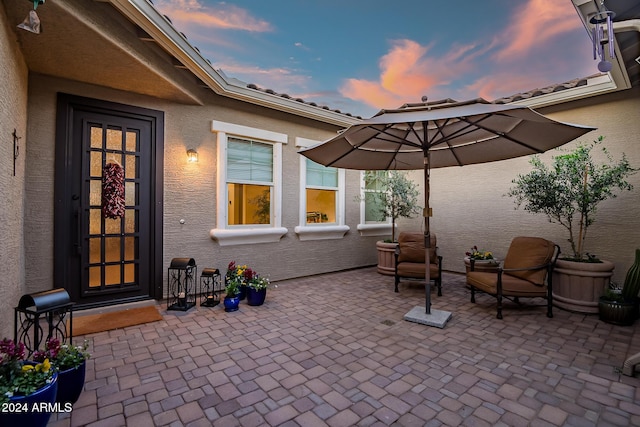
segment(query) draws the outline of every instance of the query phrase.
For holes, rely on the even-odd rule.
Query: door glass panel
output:
[[[98,267],[90,267],[89,270],[89,287],[92,288],[100,287],[101,285],[101,269],[98,265]]]
[[[97,238],[90,238],[89,241],[90,248],[89,249],[90,252],[89,257],[89,262],[92,263],[99,263],[101,260],[101,239]]]
[[[124,275],[125,273],[124,282],[127,283],[131,283],[135,282],[135,264],[125,264],[124,267]]]
[[[121,256],[120,237],[109,237],[105,239],[105,262],[118,262],[121,260]]]
[[[131,152],[139,151],[138,150],[137,143],[138,141],[137,132],[127,131],[126,134],[126,151]]]
[[[91,151],[90,169],[90,173],[91,177],[100,177],[101,179],[102,173],[102,160],[103,156],[101,151]]]
[[[101,206],[102,188],[102,179],[98,180],[92,179],[90,182],[90,191],[89,204],[92,206]]]
[[[90,209],[89,218],[89,232],[91,235],[100,234],[101,232],[102,220],[101,209]]]
[[[110,265],[105,267],[105,286],[114,285],[119,285],[121,282],[121,277],[120,272],[121,270],[120,265]]]
[[[134,260],[136,251],[135,250],[135,240],[137,240],[133,237],[126,237],[125,240],[125,249],[124,260],[129,261]]]
[[[102,148],[102,137],[103,133],[101,127],[97,127],[93,126],[90,129],[90,146],[93,148]]]
[[[121,232],[121,219],[118,218],[114,219],[106,218],[104,219],[105,227],[105,233],[108,234],[120,234]]]
[[[126,155],[125,158],[126,158],[125,171],[125,178],[128,179],[135,179],[136,177],[136,156],[134,155]]]
[[[126,209],[125,212],[125,233],[131,233],[135,232],[136,228],[135,219],[135,210],[133,209]]]
[[[128,181],[130,182],[125,182],[125,205],[128,206],[134,206],[136,203],[136,183],[134,182]]]
[[[107,129],[106,134],[106,146],[107,150],[115,150],[122,151],[122,131],[117,129]]]

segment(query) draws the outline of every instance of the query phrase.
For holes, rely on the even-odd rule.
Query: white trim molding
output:
[[[299,225],[293,229],[301,241],[319,240],[340,239],[350,230],[349,226],[345,225],[346,209],[346,194],[345,173],[345,169],[338,169],[338,184],[336,206],[336,222],[328,224],[308,224],[306,220],[307,217],[306,212],[307,208],[306,191],[307,187],[306,176],[306,157],[300,155],[300,186]],[[301,148],[309,147],[320,143],[320,141],[296,137],[295,142],[296,147]]]
[[[217,189],[216,228],[210,230],[210,237],[222,246],[261,243],[271,243],[278,242],[289,230],[281,225],[282,215],[282,144],[286,144],[289,137],[285,134],[229,123],[213,120],[211,130],[217,134],[217,160],[218,164]],[[227,168],[227,143],[229,135],[259,140],[273,145],[273,182],[272,205],[272,220],[271,225],[252,225],[228,226]]]

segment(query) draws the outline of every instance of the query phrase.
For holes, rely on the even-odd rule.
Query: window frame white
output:
[[[388,236],[392,234],[392,229],[393,225],[390,216],[385,221],[373,222],[366,222],[366,210],[365,195],[367,191],[366,189],[365,176],[366,171],[360,171],[360,220],[357,229],[361,236]]]
[[[210,237],[222,246],[233,245],[277,242],[289,231],[281,225],[282,217],[282,146],[288,142],[288,135],[280,133],[226,122],[213,120],[211,129],[217,136],[217,177],[216,228],[210,230]],[[258,142],[273,145],[273,184],[271,198],[271,224],[228,225],[227,153],[227,143],[229,137],[252,140]]]
[[[346,173],[344,169],[338,168],[338,185],[336,191],[336,221],[331,223],[327,223],[307,224],[307,166],[306,157],[299,155],[300,175],[300,184],[299,225],[294,230],[298,237],[301,241],[339,239],[343,238],[351,228],[345,224],[346,210]],[[323,142],[306,138],[296,137],[295,142],[296,148],[306,148]]]

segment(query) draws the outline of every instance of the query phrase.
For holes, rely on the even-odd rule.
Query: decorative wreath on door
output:
[[[125,183],[124,170],[117,160],[106,164],[103,169],[102,184],[102,213],[104,218],[115,219],[124,217],[125,213]]]

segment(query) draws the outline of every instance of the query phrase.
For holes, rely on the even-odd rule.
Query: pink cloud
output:
[[[378,108],[393,108],[408,102],[418,102],[424,94],[433,97],[439,95],[440,89],[474,68],[474,60],[491,48],[492,44],[482,47],[473,44],[453,46],[443,57],[435,58],[427,55],[432,46],[423,46],[413,40],[393,40],[391,50],[379,60],[380,71],[380,81],[375,81],[360,79],[347,79],[340,89],[343,96],[363,102],[368,105]]]
[[[219,3],[216,7],[204,6],[197,0],[163,0],[158,2],[156,6],[162,13],[167,15],[174,23],[180,22],[183,27],[189,24],[193,24],[211,28],[239,30],[253,32],[267,32],[273,30],[271,25],[266,21],[252,17],[247,10],[231,5],[224,3]]]
[[[578,29],[581,25],[571,2],[553,2],[546,0],[529,0],[518,8],[505,29],[496,28],[494,37],[486,43],[476,42],[451,46],[444,55],[436,57],[430,53],[433,45],[425,46],[411,40],[393,40],[390,50],[379,60],[379,80],[347,79],[339,90],[342,95],[377,108],[391,108],[409,102],[419,102],[423,94],[431,99],[450,97],[465,99],[480,96],[490,100],[532,89],[537,85],[544,86],[559,82],[547,80],[572,70],[559,70],[565,64],[572,64],[572,69],[584,69],[584,60],[576,50],[575,40],[565,40],[565,35]],[[576,60],[566,61],[567,52],[576,56]],[[473,82],[457,88],[465,80]],[[557,61],[556,55],[563,55],[563,61]],[[481,69],[482,77],[476,76]],[[571,45],[560,48],[563,43]]]
[[[496,53],[495,58],[500,61],[517,58],[521,58],[534,49],[538,49],[554,38],[578,28],[581,24],[577,18],[575,10],[571,2],[553,2],[546,0],[529,0],[524,7],[518,9],[511,22],[501,36],[507,46]]]

